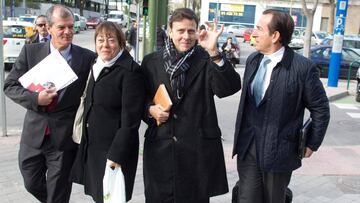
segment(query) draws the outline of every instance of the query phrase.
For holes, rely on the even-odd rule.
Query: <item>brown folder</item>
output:
[[[162,106],[165,110],[165,111],[169,111],[172,105],[172,102],[170,97],[168,93],[164,84],[160,84],[157,90],[153,99],[154,104],[158,104]],[[160,125],[160,123],[157,123],[157,125]]]

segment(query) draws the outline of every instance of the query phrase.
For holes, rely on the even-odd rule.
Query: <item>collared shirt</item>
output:
[[[61,51],[60,52],[60,53],[68,63],[70,66],[72,57],[71,52],[71,43],[68,47]],[[50,44],[50,52],[54,51],[56,49],[52,44],[51,42]]]
[[[39,35],[39,42],[44,42],[42,40],[45,38],[48,40],[46,41],[50,41],[50,38],[51,40],[49,33],[46,37],[41,36],[39,33],[38,37]]]
[[[272,72],[276,65],[282,60],[285,50],[284,46],[277,51],[276,52],[269,55],[264,55],[265,58],[265,56],[269,58],[270,58],[271,62],[266,66],[267,68],[266,74],[265,76],[265,80],[263,84],[264,84],[264,89],[262,97],[264,97],[266,91],[270,83],[271,77]]]

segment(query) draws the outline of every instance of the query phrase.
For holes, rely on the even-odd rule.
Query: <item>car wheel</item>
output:
[[[13,64],[11,63],[4,63],[4,70],[6,71],[10,71],[12,68]]]

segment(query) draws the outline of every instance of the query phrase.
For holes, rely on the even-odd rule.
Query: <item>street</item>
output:
[[[304,160],[303,167],[295,171],[289,187],[293,190],[295,203],[308,202],[318,203],[319,202],[360,202],[360,169],[360,145],[360,103],[356,103],[354,93],[356,82],[352,81],[350,87],[350,95],[344,98],[331,102],[330,106],[331,110],[331,119],[329,127],[322,146],[317,153],[316,151],[312,158]],[[6,98],[7,122],[9,137],[0,137],[0,194],[1,202],[37,202],[30,194],[25,191],[17,162],[17,153],[19,146],[19,141],[25,109],[14,103],[10,100]],[[224,140],[223,143],[227,170],[227,174],[230,192],[226,194],[217,197],[211,198],[211,203],[227,203],[231,202],[231,190],[237,180],[236,158],[232,159],[231,154],[235,122],[240,96],[240,91],[232,96],[222,99],[216,98],[216,103],[218,118]],[[140,156],[134,190],[133,197],[130,203],[144,203],[144,198],[142,164],[142,156]],[[80,45],[94,51],[94,30],[91,29],[75,35],[74,44]],[[74,184],[71,200],[72,203],[88,203],[92,202],[90,197],[84,195],[82,186]],[[244,70],[244,64],[247,57],[255,49],[246,43],[240,43],[241,51],[241,64],[237,66],[236,70],[242,77]],[[145,124],[142,124],[140,130],[141,142],[145,129]]]

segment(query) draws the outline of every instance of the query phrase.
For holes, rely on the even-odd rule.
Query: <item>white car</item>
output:
[[[32,23],[17,21],[3,21],[3,42],[4,56],[4,60],[5,70],[10,70],[12,66],[12,64],[16,61],[18,56],[19,56],[21,50],[25,43],[27,35],[27,28],[32,25],[30,24]]]
[[[332,36],[328,33],[324,31],[314,31],[313,33],[312,31],[311,40],[311,45],[322,45],[324,40],[328,37]],[[302,33],[304,39],[305,36],[305,32]]]
[[[117,10],[115,11],[110,11],[107,18],[107,21],[113,22],[118,24],[123,27],[127,27],[128,21],[128,16],[123,13],[122,11],[117,11]]]
[[[231,25],[227,26],[226,31],[226,32],[231,33],[232,33],[236,36],[239,37],[243,37],[244,30],[248,28],[249,27],[244,26],[246,25],[242,25],[238,24],[240,25]]]

